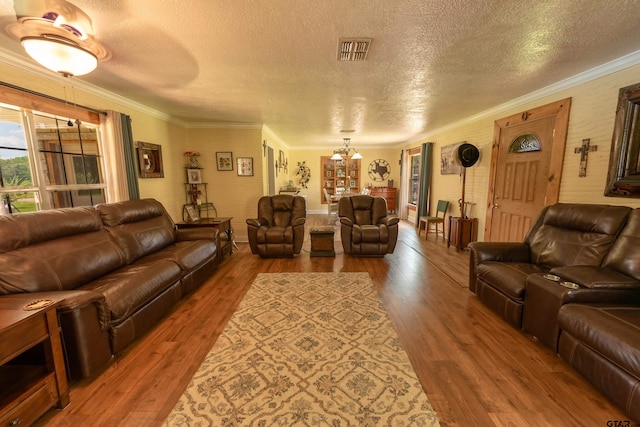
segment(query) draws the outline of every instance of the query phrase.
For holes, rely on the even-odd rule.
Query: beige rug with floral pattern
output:
[[[169,426],[436,426],[439,422],[384,310],[368,273],[265,273],[258,276],[165,423]]]

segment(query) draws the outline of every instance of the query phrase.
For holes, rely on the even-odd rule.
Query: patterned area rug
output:
[[[164,425],[175,426],[438,426],[439,422],[400,343],[377,295],[373,282],[367,273],[265,273],[258,276]]]

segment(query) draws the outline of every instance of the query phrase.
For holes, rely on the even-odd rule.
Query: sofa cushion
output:
[[[180,280],[181,270],[176,263],[168,260],[151,262],[145,258],[138,262],[128,265],[97,280],[81,288],[102,293],[104,295],[111,314],[111,324],[116,325],[125,320],[142,307]]]
[[[96,208],[100,214],[105,225],[110,233],[126,254],[129,263],[168,246],[175,242],[176,236],[174,224],[162,205],[158,201],[151,199],[143,199],[116,203],[96,205]]]
[[[527,277],[533,273],[541,273],[547,271],[543,268],[535,264],[510,262],[498,262],[488,261],[477,266],[477,277],[484,282],[488,284],[493,288],[497,289],[502,293],[515,300],[523,300]]]
[[[294,230],[292,226],[274,226],[270,227],[262,226],[257,229],[257,233],[256,238],[258,244],[270,244],[293,243],[294,234]]]
[[[80,207],[21,214],[12,216],[0,216],[0,264],[2,268],[0,279],[0,294],[65,290],[74,289],[126,264],[125,254],[104,229],[99,215],[92,208]]]
[[[191,271],[203,263],[216,255],[217,249],[215,242],[211,240],[195,240],[193,241],[182,241],[166,247],[161,250],[149,255],[143,259],[147,262],[155,262],[155,260],[170,260],[178,264],[183,271],[187,272]]]
[[[603,260],[626,221],[627,216],[631,209],[627,207],[603,205],[571,204],[557,204],[549,207],[543,211],[541,224],[539,228],[526,237],[531,249],[531,262],[550,268],[568,265],[601,265]]]
[[[566,304],[560,310],[558,320],[562,333],[568,333],[583,344],[637,378],[640,378],[640,318],[640,307],[628,305],[604,304]]]

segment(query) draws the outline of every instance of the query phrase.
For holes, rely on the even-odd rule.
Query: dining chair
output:
[[[424,222],[425,236],[426,241],[429,232],[436,232],[436,240],[439,234],[442,234],[443,241],[445,238],[444,225],[449,202],[450,201],[442,200],[438,200],[435,216],[422,216],[419,218],[418,231],[418,237],[422,229],[422,225]],[[431,231],[430,229],[432,225],[435,226],[435,231]],[[438,225],[442,225],[442,229],[440,232]]]
[[[329,193],[326,188],[323,188],[324,197],[327,204],[327,209],[329,220],[331,217],[332,213],[335,213],[337,216],[338,208],[338,200],[334,200]]]

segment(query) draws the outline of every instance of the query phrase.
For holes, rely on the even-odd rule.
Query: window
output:
[[[100,150],[99,130],[96,125],[60,119],[44,113],[21,110],[16,107],[0,106],[0,195],[3,201],[3,213],[13,213],[67,207],[92,205],[106,201],[102,161]]]

